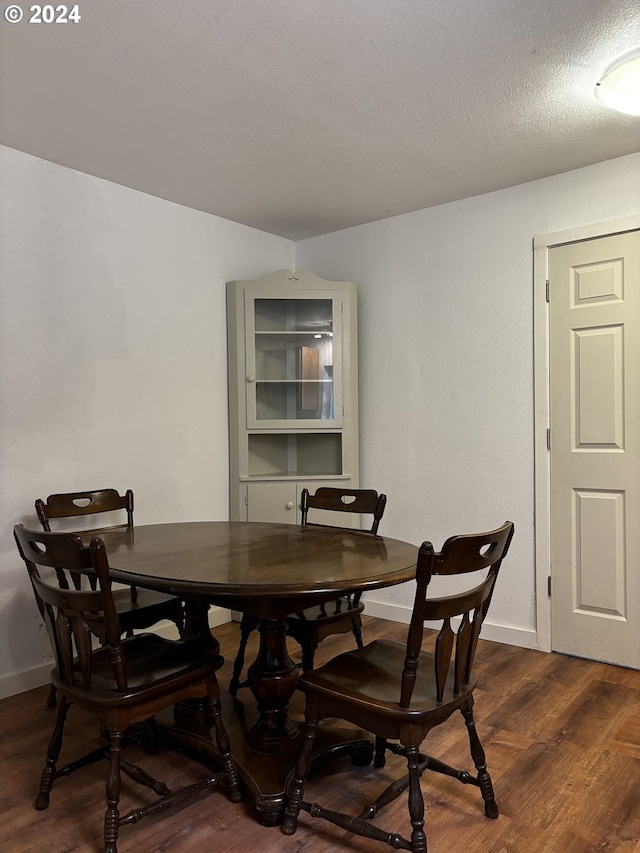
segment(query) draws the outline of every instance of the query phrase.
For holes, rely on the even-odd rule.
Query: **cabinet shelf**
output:
[[[303,384],[320,383],[331,384],[333,380],[329,379],[256,379],[256,384],[262,384],[277,383],[281,384],[285,383],[290,384]]]
[[[296,482],[302,479],[309,480],[311,477],[313,480],[324,481],[351,480],[351,475],[347,474],[327,474],[311,472],[274,472],[268,475],[251,475],[239,478],[240,482],[252,482],[285,481]]]
[[[253,433],[248,435],[248,465],[247,474],[249,478],[260,477],[272,478],[323,475],[336,477],[343,475],[342,454],[342,433],[311,433],[271,433],[267,434]]]

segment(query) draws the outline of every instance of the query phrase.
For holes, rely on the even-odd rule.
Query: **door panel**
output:
[[[574,450],[593,449],[621,449],[624,424],[623,415],[623,344],[623,325],[572,330],[573,342],[573,361],[574,393],[572,397],[572,413],[574,442]]]
[[[552,640],[553,650],[640,668],[640,550],[639,546],[640,508],[640,231],[551,248],[549,252],[550,332]]]
[[[576,556],[573,568],[575,574],[572,580],[573,592],[573,607],[577,613],[605,613],[614,618],[626,618],[627,567],[624,551],[625,494],[620,492],[576,489],[573,493],[574,499],[573,528],[576,538],[571,549]]]

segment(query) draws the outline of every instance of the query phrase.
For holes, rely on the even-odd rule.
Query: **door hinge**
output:
[[[551,432],[550,428],[547,428],[546,433],[546,440],[547,450],[551,450]]]
[[[249,498],[248,493],[245,493],[244,498],[244,502],[247,507],[249,504]]]
[[[548,582],[547,587],[548,597],[551,597],[552,593],[552,578],[550,574],[548,577]]]
[[[549,303],[550,299],[550,286],[548,278],[546,281],[546,292],[545,296],[546,298],[546,302]]]

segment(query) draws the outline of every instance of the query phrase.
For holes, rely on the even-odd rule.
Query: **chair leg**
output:
[[[120,763],[123,732],[116,730],[110,730],[110,767],[106,785],[106,798],[107,806],[104,824],[104,853],[117,853],[117,841],[119,829],[119,812],[118,807],[120,796],[121,784]]]
[[[66,717],[70,704],[66,701],[66,696],[62,695],[58,702],[58,712],[53,732],[48,745],[46,761],[42,774],[39,791],[35,803],[35,808],[42,811],[49,806],[50,793],[55,779],[56,769],[56,763],[60,754]]]
[[[240,782],[238,772],[230,751],[230,740],[221,716],[219,688],[216,681],[212,679],[207,681],[207,688],[210,712],[212,714],[218,748],[222,756],[222,763],[228,784],[228,797],[233,802],[239,802],[242,798],[240,790]]]
[[[47,699],[47,703],[46,701],[47,706],[51,708],[56,707],[57,703],[57,692],[55,686],[50,684],[50,690]]]
[[[297,760],[294,779],[288,791],[288,801],[284,819],[281,830],[284,835],[293,835],[297,829],[297,822],[300,809],[300,805],[304,795],[304,784],[310,768],[312,750],[319,719],[310,719],[307,715],[306,728],[303,745]]]
[[[418,747],[407,747],[405,751],[407,757],[409,780],[408,804],[411,824],[413,828],[411,836],[411,853],[427,853],[427,842],[424,827],[424,802],[420,784],[420,756]]]
[[[307,672],[313,670],[315,654],[318,644],[307,637],[301,644],[302,656],[301,662],[303,672]]]
[[[175,608],[174,614],[170,617],[176,626],[180,639],[184,639],[184,631],[185,623],[184,608],[182,602],[179,602]]]
[[[491,778],[487,770],[485,753],[476,730],[473,714],[473,698],[471,697],[467,706],[461,709],[468,731],[471,755],[477,771],[477,779],[484,802],[486,816],[492,819],[498,818],[499,810],[495,798]]]
[[[143,742],[145,751],[150,755],[154,755],[158,753],[158,729],[155,717],[151,717],[145,721],[145,724]]]
[[[376,735],[375,738],[375,744],[374,767],[379,768],[383,768],[386,762],[386,758],[385,754],[387,746],[386,738]]]
[[[352,618],[352,631],[357,644],[357,648],[363,648],[364,646],[362,636],[362,625],[359,613],[358,615]]]
[[[243,614],[240,627],[241,636],[238,651],[234,663],[232,676],[229,686],[228,691],[232,697],[236,695],[240,685],[240,678],[244,665],[246,646],[250,635],[257,626],[257,619],[247,614]]]

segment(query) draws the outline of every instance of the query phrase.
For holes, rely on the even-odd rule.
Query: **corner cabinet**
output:
[[[325,281],[311,272],[281,270],[259,280],[227,282],[230,454],[230,519],[238,520],[300,523],[300,493],[305,486],[312,492],[323,484],[358,488],[357,335],[356,286],[350,282]]]

